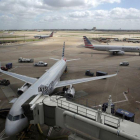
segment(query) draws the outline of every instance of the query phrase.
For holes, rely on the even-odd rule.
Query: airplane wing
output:
[[[1,72],[5,74],[20,80],[25,82],[31,84],[35,83],[38,79],[26,76],[14,73],[10,72],[4,71],[0,69],[0,73]]]
[[[116,74],[111,74],[113,75],[101,76],[89,78],[76,79],[72,80],[60,81],[56,84],[55,88],[66,86],[76,84],[87,82],[95,80],[99,80],[100,79],[112,77],[118,75]]]
[[[122,50],[109,50],[109,52],[120,52]]]

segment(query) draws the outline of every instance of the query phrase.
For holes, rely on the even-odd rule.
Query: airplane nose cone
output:
[[[11,136],[15,135],[20,132],[26,127],[27,127],[28,123],[27,118],[26,118],[19,120],[15,121],[11,121],[8,119],[6,119],[5,130],[5,132],[7,136]]]
[[[14,127],[16,126],[12,124],[14,123],[8,119],[6,119],[5,130],[6,135],[10,136],[15,135],[18,131],[18,129]]]

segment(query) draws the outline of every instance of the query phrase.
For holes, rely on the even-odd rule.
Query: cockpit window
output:
[[[8,119],[12,121],[12,117],[13,119],[12,115],[8,114]]]
[[[13,121],[19,120],[20,119],[20,115],[15,116],[13,117]]]
[[[25,118],[25,115],[23,114],[15,116],[13,116],[10,114],[9,113],[7,118],[11,121],[14,121]]]

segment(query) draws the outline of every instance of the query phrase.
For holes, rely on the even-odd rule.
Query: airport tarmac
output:
[[[135,113],[135,122],[140,124],[140,62],[140,57],[138,53],[125,53],[125,55],[117,55],[115,56],[111,55],[107,52],[102,52],[84,48],[84,44],[82,36],[85,35],[91,38],[94,33],[89,32],[83,33],[85,32],[61,32],[54,33],[54,37],[41,40],[41,41],[22,44],[0,45],[0,59],[2,66],[9,62],[13,62],[13,69],[10,71],[13,72],[32,77],[39,77],[46,72],[44,71],[49,68],[57,61],[48,58],[61,58],[63,42],[66,41],[65,56],[68,59],[75,59],[80,58],[80,60],[69,62],[67,64],[68,72],[63,74],[61,80],[82,78],[86,77],[85,72],[86,70],[90,70],[96,74],[96,71],[103,71],[109,74],[113,74],[118,72],[118,76],[107,79],[95,81],[74,85],[77,95],[75,101],[91,107],[95,108],[99,105],[107,102],[109,95],[112,95],[112,99],[115,104],[116,109],[120,108]],[[19,80],[15,79],[11,77],[0,73],[0,78],[2,78],[10,80],[11,85],[7,88],[0,86],[0,109],[6,108],[10,108],[11,104],[8,102],[13,98],[17,97],[17,88],[21,87],[24,83]],[[34,67],[32,63],[18,63],[18,57],[33,58],[35,62],[42,61],[49,63],[47,67]],[[139,46],[139,44],[118,42],[112,42],[108,44],[120,45]],[[129,61],[129,66],[125,67],[118,65],[123,61]],[[4,129],[4,119],[0,119],[0,125],[1,123],[0,132]],[[41,127],[47,132],[47,131],[45,126]],[[125,91],[130,91],[126,94],[124,94]],[[35,34],[30,32],[30,36]],[[10,89],[11,96],[8,94]],[[92,41],[93,43],[97,43],[96,41]],[[104,42],[99,44],[105,44]],[[57,89],[55,92],[59,91]],[[15,137],[12,139],[16,139]],[[20,33],[23,34],[23,32]]]

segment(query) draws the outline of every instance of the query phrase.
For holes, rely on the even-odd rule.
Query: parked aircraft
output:
[[[52,31],[50,35],[39,35],[33,36],[36,38],[43,39],[51,37],[53,37],[53,33]]]
[[[60,78],[65,70],[67,69],[67,62],[75,60],[78,60],[76,59],[66,60],[66,58],[64,58],[65,43],[64,43],[62,55],[62,58],[60,59],[61,60],[52,58],[53,59],[58,61],[47,71],[38,79],[29,77],[14,73],[10,72],[7,72],[0,69],[0,73],[1,72],[8,75],[23,81],[31,85],[26,90],[15,102],[11,108],[8,115],[6,119],[5,129],[5,133],[10,136],[13,135],[14,135],[21,131],[28,126],[28,120],[24,113],[24,112],[21,106],[31,97],[40,93],[47,94],[47,95],[51,94],[54,90],[55,89],[61,87],[70,86],[71,89],[72,87],[72,85],[82,83],[100,79],[112,77],[118,75],[116,74],[109,75],[103,76],[95,77],[76,79],[70,80],[60,81]],[[72,92],[74,91],[73,90],[70,89],[71,93],[68,94],[76,94]]]
[[[120,46],[106,45],[92,45],[92,44],[86,36],[83,36],[84,41],[86,49],[87,48],[88,48],[100,51],[107,51],[113,54],[113,55],[118,54],[122,54],[122,55],[126,52],[138,52],[140,56],[140,47],[130,46]]]

